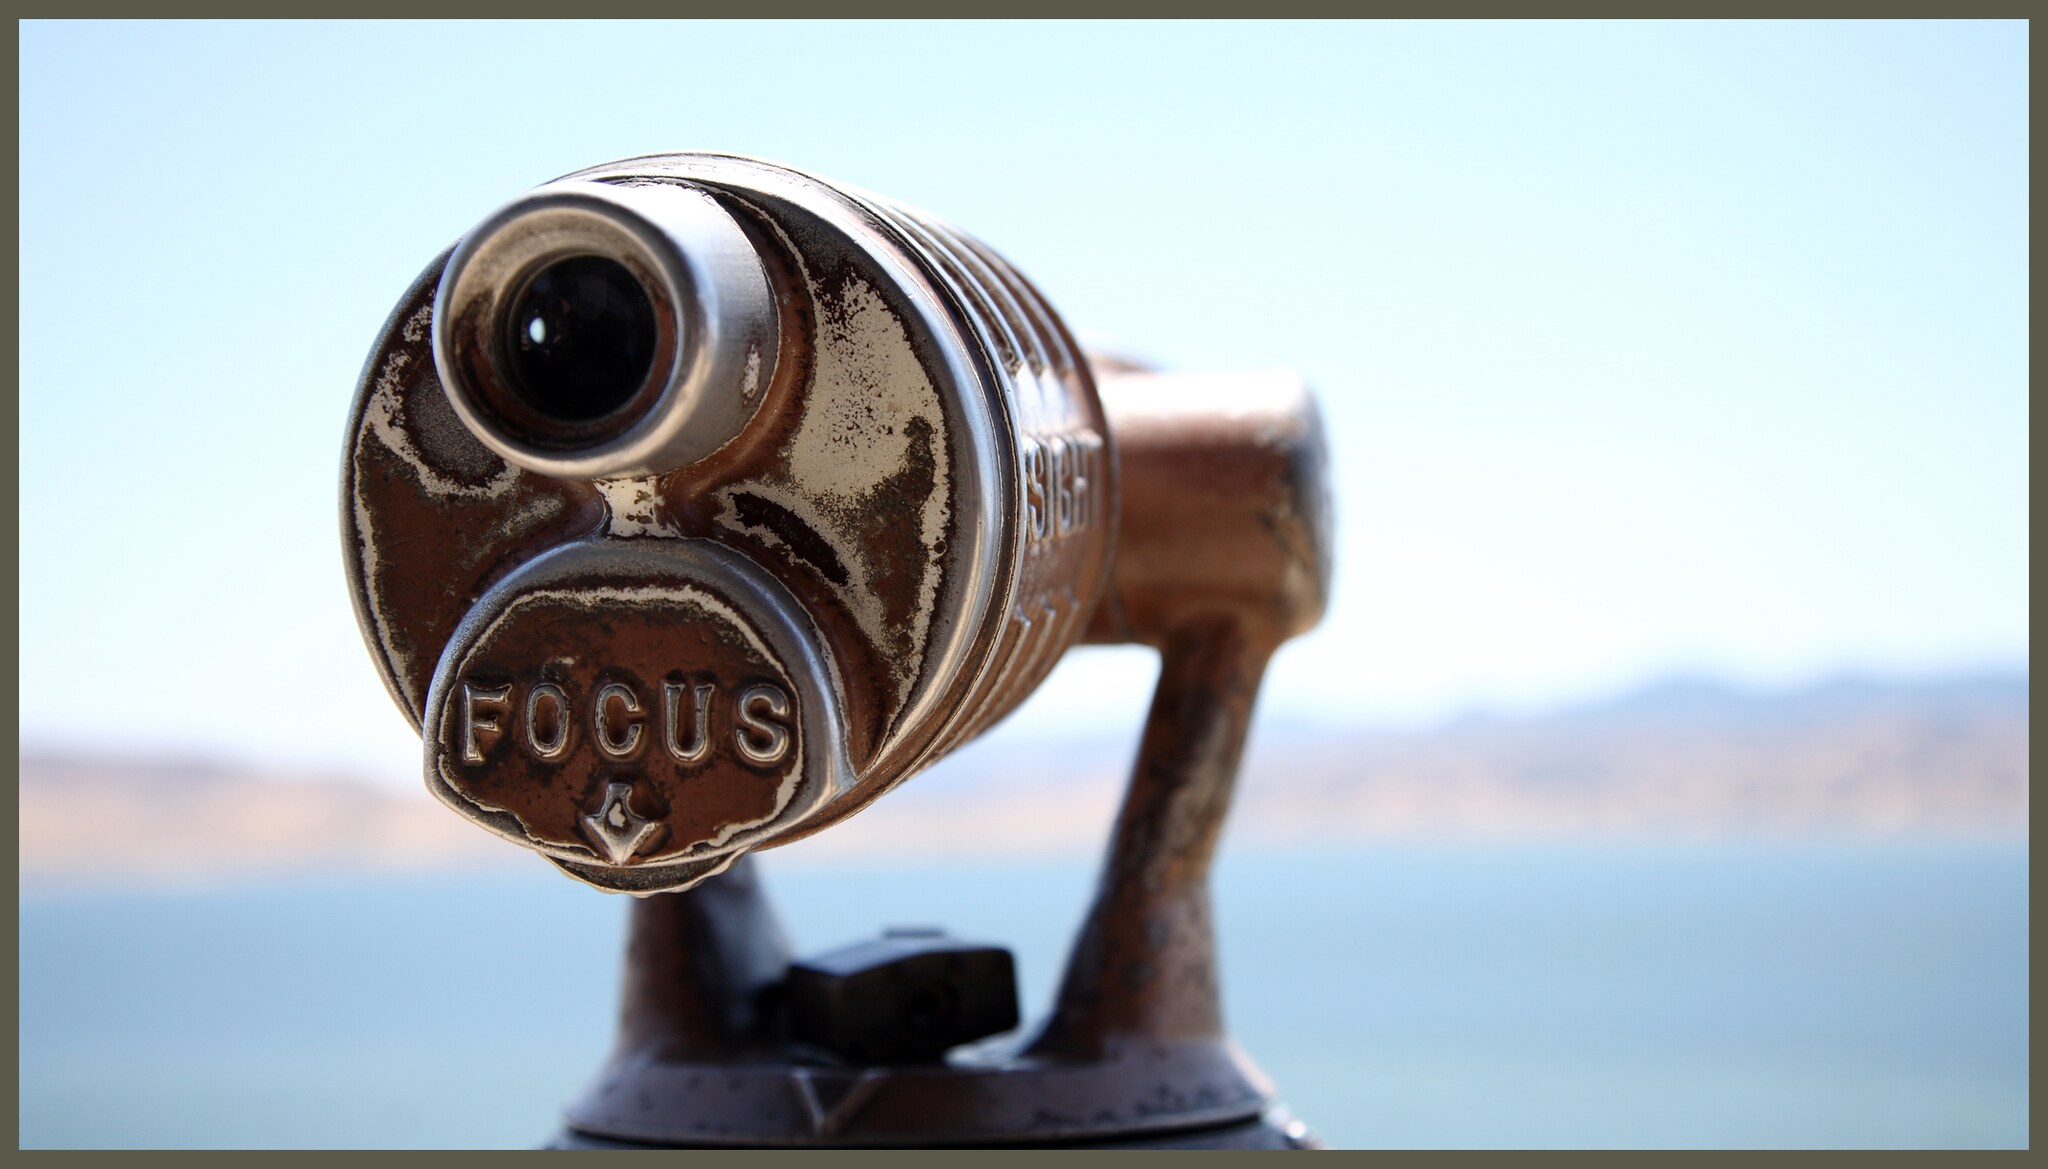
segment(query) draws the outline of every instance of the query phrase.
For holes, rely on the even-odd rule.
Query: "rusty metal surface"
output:
[[[1328,593],[1331,524],[1324,439],[1313,400],[1291,375],[1181,375],[1128,373],[1101,383],[1119,442],[1124,508],[1111,588],[1089,631],[1096,640],[1148,643],[1161,653],[1161,670],[1135,765],[1111,838],[1094,901],[1078,935],[1052,1015],[1029,1049],[1035,1056],[1101,1060],[1126,1047],[1220,1038],[1224,1034],[1208,886],[1209,866],[1228,810],[1260,682],[1273,650],[1320,619]]]
[[[430,790],[452,808],[562,864],[569,873],[603,887],[641,893],[673,888],[725,867],[749,847],[801,821],[852,785],[836,741],[837,693],[811,627],[780,584],[745,559],[711,540],[683,539],[612,545],[595,539],[562,545],[519,567],[472,605],[439,666],[423,731]]]
[[[399,702],[419,724],[514,684],[526,702],[556,657],[576,659],[534,713],[562,708],[574,729],[560,751],[489,751],[455,778],[430,749],[429,782],[453,806],[606,887],[648,891],[652,870],[676,859],[655,844],[615,856],[571,830],[589,816],[609,816],[611,782],[662,787],[660,776],[627,774],[660,755],[620,759],[597,727],[665,704],[667,683],[703,670],[688,656],[657,662],[613,634],[635,620],[624,610],[595,602],[574,641],[531,645],[530,661],[512,661],[503,629],[488,663],[457,634],[485,596],[514,587],[523,566],[570,544],[587,548],[593,573],[608,555],[652,543],[702,541],[726,548],[787,591],[777,624],[807,626],[835,698],[831,718],[811,727],[846,773],[821,800],[766,832],[727,833],[746,848],[785,843],[852,813],[1019,703],[1079,633],[1105,582],[1116,511],[1105,424],[1088,369],[1050,308],[992,253],[929,217],[768,164],[720,156],[682,155],[633,160],[580,173],[558,185],[574,194],[606,183],[639,193],[669,186],[714,203],[742,229],[776,295],[778,351],[746,425],[710,453],[660,473],[596,479],[538,473],[457,403],[491,396],[449,388],[465,366],[434,348],[455,327],[434,317],[443,261],[431,266],[393,315],[365,368],[344,465],[344,541],[357,608],[370,646]],[[725,847],[673,799],[644,796],[627,804],[676,846]],[[522,725],[526,707],[482,702],[483,719],[511,730],[501,741],[552,744]],[[523,204],[543,219],[555,210],[552,184]],[[515,236],[519,222],[498,214],[485,226]],[[482,662],[489,677],[447,670],[455,662]],[[520,276],[504,263],[492,270],[510,287]],[[716,592],[723,580],[698,577],[687,585]],[[636,674],[615,691],[606,670]],[[579,465],[559,452],[552,469]]]
[[[1221,618],[1275,644],[1313,628],[1326,607],[1332,559],[1332,516],[1326,443],[1315,399],[1295,375],[1285,370],[1222,374],[1144,372],[1125,369],[1104,373],[1098,384],[1117,441],[1121,506],[1111,588],[1087,631],[1088,641],[1163,645],[1185,627]]]
[[[1233,1121],[1210,1127],[1054,1142],[1006,1141],[988,1142],[983,1147],[1022,1148],[1149,1150],[1301,1150],[1326,1148],[1285,1106],[1275,1105],[1253,1119]],[[546,1146],[551,1149],[574,1150],[642,1150],[677,1147],[672,1144],[657,1144],[604,1138],[565,1128]],[[718,1147],[709,1141],[696,1147]]]
[[[1227,1038],[1207,880],[1266,660],[1280,643],[1318,620],[1328,591],[1330,518],[1324,445],[1313,402],[1287,374],[1200,378],[1166,375],[1104,379],[1102,392],[1119,439],[1124,512],[1111,591],[1090,635],[1144,642],[1161,650],[1161,676],[1123,808],[1112,832],[1097,894],[1074,945],[1054,1009],[1040,1028],[995,1048],[957,1050],[945,1063],[852,1068],[808,1064],[798,1057],[743,1066],[620,1059],[568,1113],[573,1131],[594,1139],[661,1144],[901,1145],[1159,1142],[1158,1147],[1197,1147],[1220,1131],[1258,1147],[1313,1147],[1313,1138],[1292,1119],[1278,1127],[1258,1119],[1275,1101],[1273,1086]]]
[[[1153,1144],[1299,1148],[1313,1143],[1224,1030],[1207,881],[1261,679],[1273,650],[1321,618],[1331,571],[1327,456],[1313,399],[1290,374],[1174,375],[1084,356],[1045,299],[987,247],[930,215],[769,163],[720,155],[655,155],[581,171],[512,203],[424,271],[393,312],[364,367],[342,467],[344,549],[359,620],[394,697],[421,728],[428,787],[453,809],[598,888],[635,894],[620,1032],[609,1062],[569,1112],[570,1144],[715,1145]],[[893,951],[854,969],[816,962],[799,970],[743,856],[829,827],[1001,718],[1080,641],[1145,643],[1161,652],[1161,678],[1095,895],[1049,1017],[1035,1030],[976,1044],[996,1018],[992,961]],[[594,251],[638,284],[658,324],[639,383],[617,381],[589,417],[532,393],[504,336],[544,274]],[[917,997],[975,999],[974,1018],[928,1043],[875,1044],[874,1018]],[[580,302],[563,293],[531,335],[575,337]]]
[[[1148,1133],[1165,1134],[1239,1123],[1256,1118],[1273,1103],[1273,1088],[1239,1051],[1226,1043],[1132,1051],[1116,1062],[1060,1062],[1008,1059],[978,1067],[961,1064],[830,1066],[792,1061],[613,1063],[567,1113],[567,1125],[576,1131],[615,1140],[667,1145],[903,1147],[1067,1143]]]

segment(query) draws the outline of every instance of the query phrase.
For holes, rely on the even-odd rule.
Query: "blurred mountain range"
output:
[[[1566,836],[1959,835],[2025,836],[2029,814],[2027,676],[1988,673],[1908,682],[1843,679],[1792,692],[1750,693],[1704,679],[1674,679],[1595,704],[1528,719],[1473,716],[1427,730],[1332,729],[1262,719],[1255,728],[1227,836],[1233,844]],[[287,774],[179,760],[144,761],[26,748],[20,756],[20,871],[25,882],[221,878],[272,872],[422,869],[537,862],[437,805],[422,789],[327,775]],[[999,728],[841,825],[790,847],[784,855],[830,859],[944,853],[1095,852],[1112,818],[1138,729],[1125,738],[1031,739]]]

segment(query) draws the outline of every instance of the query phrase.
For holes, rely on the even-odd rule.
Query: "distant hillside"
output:
[[[516,860],[517,850],[467,824],[418,788],[403,790],[347,778],[270,773],[176,758],[155,762],[48,753],[22,754],[19,790],[20,873],[24,881],[48,880],[188,879],[283,871],[354,871],[478,866]]]
[[[1752,835],[2026,834],[2028,810],[2028,681],[2024,674],[1980,674],[1907,683],[1847,678],[1791,692],[1757,693],[1695,678],[1664,681],[1604,702],[1524,720],[1473,715],[1433,730],[1338,732],[1262,720],[1255,730],[1227,832],[1230,842],[1273,844],[1404,838],[1484,838],[1622,835],[1681,837]],[[858,817],[796,847],[831,854],[938,847],[966,853],[1003,849],[1096,848],[1112,816],[1137,733],[1121,744],[1032,744],[994,734],[901,788]]]
[[[1248,773],[1243,800],[1246,830],[1261,835],[1468,833],[1499,835],[1606,832],[1704,834],[1757,833],[2026,833],[2028,810],[2028,685],[2026,677],[1985,675],[1908,684],[1846,679],[1790,693],[1758,694],[1696,680],[1673,681],[1636,691],[1615,701],[1527,720],[1473,719],[1430,733],[1354,737],[1336,751],[1321,743],[1274,744]]]
[[[1426,731],[1314,731],[1263,721],[1255,733],[1228,834],[1235,843],[1580,835],[2025,834],[2028,814],[2028,683],[2024,675],[1981,675],[1915,683],[1843,680],[1794,692],[1755,695],[1698,679],[1667,682],[1600,703],[1528,720],[1474,717]],[[40,751],[20,756],[21,871],[25,880],[209,877],[292,870],[408,869],[536,862],[436,805],[423,791],[328,777],[271,774],[174,759],[150,764]],[[1111,819],[1138,728],[1123,740],[1035,742],[1000,729],[843,824],[793,847],[813,858],[919,853],[1094,852]]]

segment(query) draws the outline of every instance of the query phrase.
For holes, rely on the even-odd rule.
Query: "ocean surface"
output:
[[[2028,1143],[2028,853],[2025,843],[1464,844],[1225,852],[1215,881],[1228,1023],[1297,1113],[1335,1147],[2025,1147]],[[523,1147],[546,1139],[609,1045],[619,968],[624,902],[572,884],[537,860],[530,870],[440,877],[309,879],[188,892],[24,891],[20,899],[19,1141],[23,1147]],[[800,952],[815,952],[897,925],[935,925],[1016,951],[1026,1015],[1043,1014],[1093,878],[1086,861],[820,864],[768,854],[763,870]]]

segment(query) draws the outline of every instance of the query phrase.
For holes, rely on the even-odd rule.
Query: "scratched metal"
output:
[[[1052,1013],[1041,1025],[1001,1048],[960,1051],[944,1063],[890,1067],[819,1067],[777,1046],[776,1020],[757,1016],[747,1030],[714,1032],[701,1021],[733,1015],[720,993],[676,976],[687,963],[720,963],[717,945],[686,952],[674,945],[678,935],[735,937],[778,935],[772,915],[744,872],[719,877],[692,891],[635,905],[635,937],[666,936],[660,959],[628,963],[629,1015],[611,1062],[569,1112],[569,1144],[595,1139],[642,1145],[812,1145],[1107,1144],[1143,1140],[1178,1148],[1226,1138],[1272,1148],[1315,1146],[1302,1124],[1276,1110],[1274,1088],[1227,1036],[1207,882],[1266,663],[1277,645],[1315,625],[1326,605],[1332,545],[1326,450],[1314,401],[1289,374],[1183,375],[1124,371],[1101,382],[1125,490],[1112,585],[1087,632],[1092,639],[1146,643],[1161,650],[1161,676],[1094,900],[1078,934]]]
[[[424,732],[429,787],[453,808],[600,888],[635,893],[619,1044],[594,1084],[571,1108],[565,1144],[716,1145],[1118,1144],[1300,1147],[1314,1143],[1226,1034],[1207,881],[1267,660],[1322,616],[1331,569],[1327,457],[1314,402],[1290,375],[1171,375],[1084,357],[1045,300],[996,254],[933,216],[773,165],[729,156],[667,154],[596,167],[572,179],[622,185],[681,184],[709,199],[758,254],[777,314],[772,376],[739,432],[687,466],[589,479],[547,476],[508,464],[467,430],[435,373],[432,307],[444,254],[399,302],[364,369],[344,463],[343,524],[351,585],[365,635],[394,695]],[[1004,715],[1080,640],[1146,643],[1162,654],[1160,682],[1093,901],[1047,1021],[1008,1044],[957,1049],[944,1061],[877,1067],[837,1066],[791,1040],[783,935],[741,856],[833,824]]]
[[[387,324],[362,382],[344,473],[344,535],[359,616],[394,693],[416,723],[426,718],[432,680],[471,606],[537,556],[566,544],[702,539],[730,548],[785,587],[820,639],[841,724],[819,729],[852,777],[832,798],[751,845],[783,843],[847,816],[1017,705],[1077,638],[1105,584],[1116,513],[1112,452],[1089,368],[1045,301],[993,253],[935,219],[768,164],[723,156],[675,155],[632,160],[570,175],[573,183],[684,184],[713,198],[753,241],[776,293],[781,349],[753,420],[713,454],[666,473],[607,479],[558,478],[520,469],[478,442],[451,409],[429,348],[437,267],[432,265]],[[555,825],[589,813],[587,779],[549,787]],[[558,857],[567,837],[551,829],[524,842]],[[636,852],[623,865],[656,863]]]
[[[456,632],[435,680],[425,731],[429,788],[447,804],[497,833],[553,858],[572,875],[603,888],[646,893],[701,879],[840,795],[850,782],[835,731],[840,721],[829,667],[813,630],[778,583],[723,546],[703,539],[634,542],[622,548],[600,537],[561,546],[520,567],[481,598]]]
[[[858,561],[900,566],[907,550],[882,546],[876,535],[919,527],[924,550],[940,549],[910,591],[897,571],[892,597],[871,589],[864,609],[852,582],[836,590],[865,636],[846,640],[883,650],[884,668],[864,675],[869,684],[901,697],[884,711],[856,790],[810,825],[812,831],[844,818],[1015,707],[1075,641],[1105,583],[1117,509],[1108,434],[1089,366],[1046,300],[988,249],[923,212],[755,161],[721,156],[653,156],[578,172],[572,178],[674,175],[716,187],[746,201],[777,232],[822,318],[814,323],[819,370],[810,390],[830,403],[806,408],[803,439],[787,465],[727,490],[784,506],[827,540],[847,575],[859,577]],[[934,477],[956,479],[955,513],[942,536],[929,501],[913,519],[909,504],[924,499],[876,450],[923,442],[925,418],[946,427],[932,444]],[[740,534],[772,536],[734,507],[725,522]],[[910,293],[892,305],[891,288]]]

